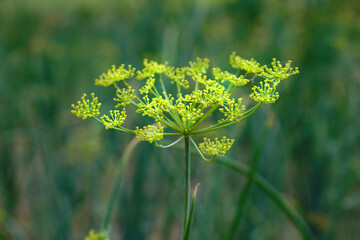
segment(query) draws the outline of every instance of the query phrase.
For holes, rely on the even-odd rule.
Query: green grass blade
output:
[[[186,226],[185,234],[183,239],[186,240],[188,240],[190,235],[190,233],[193,217],[195,202],[198,189],[198,188],[200,184],[199,182],[195,187],[192,198],[190,210],[187,223]]]
[[[103,227],[104,231],[108,231],[109,226],[116,198],[119,192],[121,183],[121,179],[124,168],[132,152],[139,142],[135,137],[128,145],[125,150],[120,159],[116,175],[116,177],[112,190],[110,198],[108,205],[106,214]]]
[[[253,177],[253,182],[265,192],[270,198],[283,212],[294,225],[302,235],[303,239],[308,240],[315,240],[317,239],[308,225],[301,216],[288,202],[269,182],[259,175],[257,174],[252,175],[250,169],[246,166],[232,159],[225,157],[219,157],[214,160],[218,163],[228,167],[237,172],[248,177]]]

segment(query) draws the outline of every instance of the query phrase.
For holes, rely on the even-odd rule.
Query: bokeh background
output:
[[[114,91],[93,86],[94,79],[114,64],[130,64],[140,68],[144,57],[180,66],[197,57],[208,57],[212,65],[229,69],[228,58],[233,50],[245,58],[253,57],[263,64],[269,64],[273,56],[282,61],[290,59],[300,68],[300,74],[292,77],[280,87],[280,98],[276,104],[262,107],[253,117],[222,133],[235,138],[235,143],[228,156],[248,165],[264,132],[266,120],[271,117],[272,123],[261,152],[259,172],[290,201],[307,221],[319,239],[360,239],[360,4],[359,0],[225,0],[134,0],[130,1],[72,0],[0,0],[0,239],[82,239],[91,228],[100,230],[121,153],[134,136],[107,130],[93,121],[82,121],[70,114],[70,105],[79,99],[83,93],[96,92],[103,102],[111,104]],[[121,191],[111,227],[112,239],[136,240],[179,239],[181,230],[183,189],[182,170],[182,151],[156,149],[148,143],[140,143],[125,170]],[[194,157],[192,176],[193,183],[201,182],[191,239],[224,239],[230,227],[238,198],[246,179],[224,167]],[[255,187],[237,239],[301,239],[299,233],[264,193]],[[135,116],[130,116],[127,123],[130,127],[141,121]]]

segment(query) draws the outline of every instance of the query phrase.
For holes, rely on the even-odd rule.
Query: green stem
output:
[[[113,127],[110,129],[114,129],[120,131],[129,133],[134,134],[134,131],[121,126],[117,127]],[[91,117],[94,119],[102,124],[104,123],[97,117]]]
[[[183,136],[181,137],[175,141],[167,145],[163,145],[159,144],[155,141],[154,140],[154,144],[156,147],[163,148],[167,148],[171,147],[176,144],[183,139]]]
[[[185,170],[184,174],[185,180],[185,186],[184,205],[184,212],[183,231],[183,239],[185,239],[186,231],[186,226],[188,221],[189,211],[190,188],[190,141],[188,136],[185,136]]]
[[[165,86],[163,82],[160,74],[157,74],[158,78],[160,82],[161,88],[163,92],[165,97],[166,97],[167,100],[168,98],[168,97]]]
[[[130,156],[130,155],[136,146],[139,142],[135,137],[128,145],[125,150],[121,157],[117,170],[116,176],[111,193],[110,199],[108,205],[103,226],[104,231],[108,231],[111,218],[111,214],[112,214],[115,203],[115,201],[120,189],[122,173],[125,166]]]
[[[294,225],[302,235],[303,239],[308,240],[317,240],[317,239],[310,228],[298,212],[290,205],[286,199],[282,197],[280,193],[266,180],[257,174],[251,174],[251,170],[247,167],[237,161],[224,157],[218,157],[215,161],[230,168],[235,171],[241,174],[253,179],[254,183],[258,185],[272,200],[285,214],[288,218]]]
[[[200,184],[199,182],[195,187],[192,198],[190,210],[188,221],[186,227],[185,235],[184,240],[188,240],[189,239],[191,227],[193,218],[195,202],[198,189],[198,188]]]
[[[218,102],[216,105],[215,105],[203,116],[202,117],[192,128],[191,130],[195,130],[205,119],[207,119],[208,116],[217,109],[220,105]]]
[[[241,192],[239,198],[238,204],[237,207],[232,223],[228,239],[230,240],[235,239],[236,235],[237,232],[240,231],[241,224],[243,221],[250,196],[251,191],[253,184],[253,180],[258,168],[259,163],[260,159],[260,156],[264,147],[266,137],[267,137],[270,128],[266,125],[265,129],[257,146],[250,166],[249,178],[248,178],[245,186]]]
[[[181,132],[177,132],[175,133],[163,133],[164,136],[178,136],[183,134]]]
[[[191,142],[192,142],[195,147],[195,148],[198,152],[200,156],[201,156],[204,161],[209,162],[213,161],[217,155],[211,156],[213,157],[209,159],[204,156],[199,148],[193,139],[190,137]]]
[[[177,132],[181,132],[182,131],[181,127],[178,126],[165,115],[163,114],[160,115],[163,117],[163,118],[158,121],[162,123],[173,130]]]
[[[182,126],[180,118],[177,112],[170,109],[169,113],[171,116],[175,121],[180,129],[183,130],[183,124]],[[166,100],[168,100],[170,104],[170,102],[165,86],[162,80],[161,75],[157,74],[158,78],[160,82],[161,87]],[[154,84],[154,88],[157,94],[159,94],[155,87],[155,85]]]
[[[260,107],[261,103],[259,103],[253,107],[249,110],[245,112],[243,116],[236,121],[231,122],[227,123],[220,123],[203,129],[196,131],[192,132],[192,135],[201,134],[212,131],[229,126],[239,122],[240,121],[244,120],[250,116]]]

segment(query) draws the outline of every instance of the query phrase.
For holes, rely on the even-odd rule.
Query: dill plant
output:
[[[189,239],[195,201],[198,185],[196,185],[192,198],[190,194],[190,148],[192,144],[205,161],[212,161],[217,155],[225,155],[235,141],[224,136],[213,140],[205,137],[201,143],[195,143],[193,136],[208,133],[237,123],[249,117],[263,104],[274,103],[279,97],[277,86],[285,79],[299,72],[297,68],[291,67],[291,61],[282,64],[274,58],[270,66],[262,65],[253,59],[247,60],[233,53],[230,56],[230,63],[235,73],[224,71],[219,68],[213,68],[209,72],[209,60],[197,58],[194,62],[190,61],[189,66],[178,68],[171,66],[166,62],[161,64],[155,61],[143,60],[144,67],[140,71],[129,65],[114,66],[95,80],[95,85],[115,88],[116,93],[114,109],[100,116],[100,110],[101,104],[92,92],[90,100],[85,93],[79,102],[72,105],[72,113],[82,119],[92,118],[104,125],[105,129],[112,129],[127,133],[134,134],[138,140],[153,143],[156,147],[163,148],[170,147],[184,139],[185,158],[185,166],[184,175],[185,181],[183,233],[183,239]],[[139,115],[153,119],[154,125],[136,126],[134,130],[124,126],[127,115],[127,110],[132,104]],[[235,89],[246,85],[257,77],[261,79],[258,85],[253,86],[249,97],[255,102],[250,107],[242,104],[242,98],[232,96]],[[163,145],[160,141],[166,136],[178,136],[177,140],[167,145]],[[216,123],[209,123],[205,121],[213,112],[217,112],[220,117]],[[143,82],[142,87],[136,90],[132,87],[130,83],[137,80]],[[103,231],[107,234],[109,222],[108,214]],[[87,239],[98,239],[92,230]],[[174,85],[172,93],[165,87],[170,83]]]

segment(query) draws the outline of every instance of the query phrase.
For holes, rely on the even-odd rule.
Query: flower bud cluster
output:
[[[71,111],[71,113],[84,120],[85,119],[89,117],[95,117],[99,115],[100,114],[99,109],[101,105],[101,103],[98,103],[98,97],[95,97],[93,92],[92,94],[91,92],[92,99],[91,103],[90,100],[85,98],[88,95],[84,94],[82,95],[81,101],[78,101],[76,106],[73,104],[71,105],[74,110]]]
[[[245,112],[245,107],[246,106],[242,105],[241,106],[242,98],[239,98],[236,103],[235,99],[231,98],[233,99],[227,99],[225,100],[227,101],[220,105],[223,106],[218,110],[224,115],[222,116],[226,117],[220,120],[219,119],[219,123],[226,122],[239,121],[239,120],[243,115],[244,110]]]
[[[210,139],[206,138],[202,139],[205,141],[201,143],[200,142],[199,147],[200,149],[204,155],[214,156],[219,155],[225,155],[226,151],[228,151],[231,147],[234,142],[234,140],[233,139],[229,139],[224,136],[220,139],[222,140],[218,140],[218,138],[215,138],[215,141],[211,141]]]
[[[257,74],[261,72],[262,72],[262,68],[258,62],[252,58],[249,60],[243,58],[239,56],[238,57],[234,51],[231,56],[230,54],[230,65],[235,69],[244,70],[248,73],[252,73]]]
[[[207,70],[209,67],[209,59],[205,58],[204,59],[198,58],[197,57],[196,62],[189,61],[189,67],[186,67],[186,71],[189,76],[193,76],[199,74],[206,74]]]
[[[149,63],[148,59],[144,59],[143,63],[144,65],[144,69],[141,71],[137,71],[137,75],[136,78],[140,80],[144,79],[151,78],[155,77],[155,74],[164,74],[170,71],[172,69],[166,65],[168,65],[168,63],[166,61],[164,64],[160,64],[155,61],[150,61]]]
[[[134,76],[135,68],[132,68],[130,64],[128,67],[128,69],[125,69],[125,65],[123,64],[116,68],[116,66],[114,64],[111,69],[108,70],[107,73],[103,73],[99,78],[95,80],[95,85],[100,85],[106,87],[112,85],[117,82],[132,78]]]
[[[159,122],[155,125],[149,125],[142,128],[136,127],[136,129],[134,132],[136,135],[138,140],[145,141],[147,141],[151,143],[155,141],[158,141],[163,139],[163,131],[164,129]]]
[[[250,94],[250,98],[257,102],[262,102],[267,104],[272,103],[274,103],[279,97],[279,95],[277,91],[276,93],[276,88],[278,84],[278,82],[269,79],[265,79],[264,82],[260,82],[260,88],[259,86],[255,86],[252,88],[253,92],[253,93]]]
[[[284,67],[283,67],[281,63],[274,58],[273,57],[272,64],[271,62],[272,67],[263,66],[263,70],[260,75],[260,76],[264,77],[268,79],[281,80],[285,79],[291,76],[299,73],[299,69],[297,67],[293,68],[291,66],[292,61],[290,60],[286,63]]]
[[[244,75],[240,75],[238,78],[237,76],[226,71],[222,71],[218,68],[213,68],[213,74],[215,78],[215,80],[219,81],[222,83],[227,80],[228,81],[233,85],[236,86],[242,86],[246,85],[249,81],[248,79],[245,79]]]
[[[120,102],[114,107],[117,108],[121,106],[125,107],[126,106],[132,103],[131,102],[131,101],[136,98],[134,92],[135,94],[135,90],[130,86],[129,87],[120,89],[117,90],[116,93],[117,98],[112,99],[117,102]]]
[[[126,114],[125,107],[121,112],[118,110],[110,110],[110,114],[111,118],[109,116],[105,115],[104,115],[100,118],[102,122],[105,127],[105,129],[108,129],[116,127],[120,127],[124,122],[127,116]]]
[[[139,93],[142,94],[148,94],[154,86],[155,82],[155,78],[153,77],[151,77],[147,79],[146,83],[143,87],[139,89]]]
[[[92,229],[91,229],[88,236],[84,238],[86,239],[83,240],[108,240],[108,238],[107,238],[105,233],[103,232],[96,232]]]
[[[188,80],[185,79],[186,68],[176,68],[174,71],[172,68],[172,70],[166,73],[166,76],[173,80],[171,83],[175,83],[184,88],[187,89],[189,88],[189,84]]]

